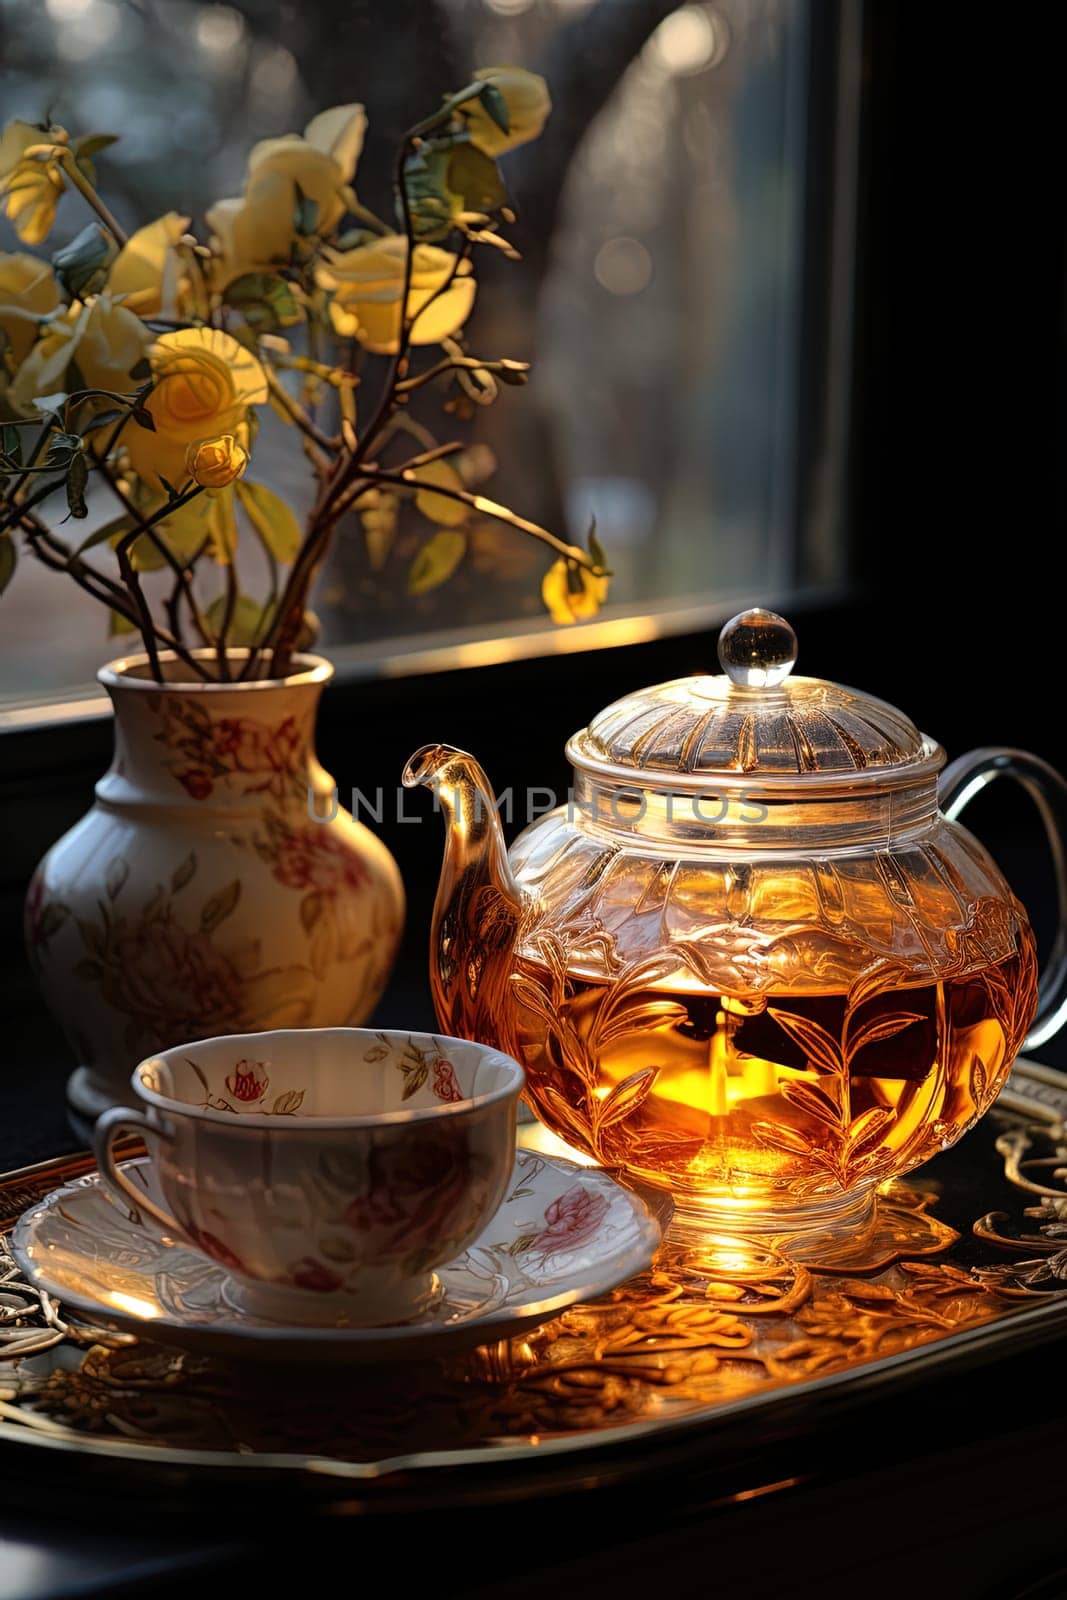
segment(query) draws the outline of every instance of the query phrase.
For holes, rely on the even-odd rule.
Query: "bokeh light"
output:
[[[110,0],[92,0],[86,5],[81,5],[79,0],[55,0],[55,3],[70,7],[80,4],[80,10],[68,10],[61,17],[53,15],[55,20],[60,23],[56,30],[56,50],[62,58],[69,61],[85,61],[113,39],[118,32],[120,23],[119,7]]]
[[[649,44],[650,52],[658,64],[669,73],[679,76],[693,75],[718,64],[725,55],[729,40],[726,24],[712,7],[701,5],[685,5],[666,17],[653,34]]]
[[[240,43],[245,31],[244,18],[235,10],[226,6],[214,6],[210,9],[203,11],[196,22],[196,36],[198,44],[206,51],[219,54],[233,49]]]
[[[594,274],[599,284],[610,293],[619,296],[637,295],[648,286],[653,277],[653,262],[649,251],[638,239],[628,236],[619,236],[605,242],[598,251],[594,263]]]
[[[92,8],[94,0],[46,0],[46,9],[49,15],[53,20],[62,22],[81,17]]]
[[[257,61],[252,72],[252,86],[255,93],[267,98],[285,95],[294,87],[298,74],[297,62],[291,52],[284,47],[278,46],[265,51]]]

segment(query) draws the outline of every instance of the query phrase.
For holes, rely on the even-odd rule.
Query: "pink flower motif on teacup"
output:
[[[340,1287],[343,1281],[337,1273],[312,1257],[305,1257],[290,1270],[291,1282],[295,1287],[318,1293],[333,1293]]]
[[[245,1273],[245,1268],[239,1257],[214,1234],[187,1221],[185,1231],[197,1249],[230,1272]]]
[[[265,1094],[269,1084],[269,1077],[264,1069],[266,1063],[242,1059],[236,1065],[233,1073],[226,1078],[226,1088],[235,1099],[244,1103],[256,1102]]]
[[[546,1253],[573,1249],[587,1242],[595,1236],[608,1209],[608,1200],[605,1195],[591,1191],[580,1182],[567,1190],[549,1205],[544,1214],[547,1227],[531,1240],[530,1249]]]
[[[411,1250],[431,1237],[447,1231],[450,1217],[464,1208],[471,1177],[470,1158],[464,1130],[433,1129],[423,1126],[405,1138],[374,1146],[368,1162],[368,1189],[348,1205],[344,1220],[358,1233],[385,1226],[395,1229],[389,1245],[394,1249]]]
[[[457,1081],[452,1063],[446,1057],[436,1057],[432,1063],[433,1075],[433,1091],[437,1099],[444,1102],[459,1102],[465,1098]]]

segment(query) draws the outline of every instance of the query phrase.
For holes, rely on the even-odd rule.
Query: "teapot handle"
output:
[[[1031,753],[1008,748],[991,747],[976,750],[952,762],[942,774],[939,787],[941,808],[950,820],[955,820],[974,797],[998,776],[1014,778],[1032,799],[1045,826],[1054,869],[1058,907],[1058,925],[1055,939],[1039,979],[1039,999],[1034,1023],[1021,1047],[1024,1052],[1038,1047],[1054,1036],[1067,1020],[1067,780],[1049,764]]]

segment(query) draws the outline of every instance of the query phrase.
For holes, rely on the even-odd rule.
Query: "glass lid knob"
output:
[[[718,654],[721,667],[734,685],[747,688],[774,688],[783,683],[794,667],[797,656],[797,640],[794,630],[785,619],[769,610],[755,608],[740,613],[723,626],[718,641]]]

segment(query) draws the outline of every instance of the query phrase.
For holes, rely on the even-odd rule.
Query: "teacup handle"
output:
[[[174,1136],[172,1132],[150,1115],[136,1109],[119,1106],[103,1111],[94,1126],[92,1140],[94,1153],[101,1178],[116,1196],[131,1205],[138,1214],[145,1213],[167,1230],[184,1238],[186,1231],[172,1215],[133,1183],[116,1163],[113,1150],[114,1139],[122,1130],[129,1129],[166,1140]]]
[[[1056,881],[1058,909],[1058,926],[1054,942],[1040,975],[1038,1005],[1034,1023],[1021,1047],[1022,1051],[1037,1048],[1055,1035],[1067,1020],[1067,780],[1049,764],[1031,753],[1008,748],[981,748],[955,760],[942,775],[939,792],[942,809],[949,820],[955,820],[974,797],[997,777],[1006,776],[1018,782],[1034,802],[1046,830]]]

